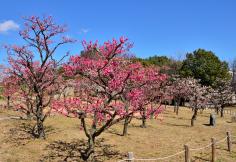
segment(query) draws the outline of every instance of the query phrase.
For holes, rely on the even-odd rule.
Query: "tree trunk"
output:
[[[200,111],[200,114],[203,114],[203,109],[204,111],[203,107]]]
[[[176,115],[178,115],[179,110],[180,100],[178,98],[176,110]]]
[[[45,134],[43,122],[41,119],[37,119],[37,137],[41,139],[45,139]]]
[[[191,119],[191,126],[194,126],[194,121],[196,120],[198,109],[196,107],[194,110],[194,113]]]
[[[95,142],[95,137],[92,136],[88,138],[88,145],[87,149],[83,152],[81,152],[81,156],[84,161],[91,161],[93,162],[95,160],[93,156],[94,152]]]
[[[7,108],[10,109],[10,96],[7,96]]]
[[[123,129],[123,134],[121,135],[126,136],[128,134],[128,130],[129,118],[131,117],[127,116],[125,119]],[[128,114],[129,108],[128,102],[126,100],[125,102],[126,106],[125,104],[126,113]]]
[[[176,115],[178,115],[179,108],[178,104],[176,110]]]
[[[141,127],[144,128],[146,128],[146,118],[144,119],[142,119],[142,123]]]
[[[154,119],[153,107],[153,103],[151,103],[151,110],[150,119]]]
[[[44,127],[43,123],[45,118],[44,118],[43,114],[42,103],[42,98],[41,100],[39,96],[38,99],[38,103],[36,109],[37,110],[36,113],[36,118],[37,122],[36,125],[37,123],[35,135],[37,138],[45,139],[45,134]]]
[[[151,112],[150,119],[154,119],[154,114],[152,113]]]
[[[129,117],[126,117],[124,122],[123,133],[122,135],[125,136],[128,134],[128,127],[129,121]]]
[[[219,107],[216,107],[216,112],[218,116],[219,114]]]
[[[31,115],[29,111],[27,111],[26,114],[26,116],[28,120],[31,119]]]
[[[141,127],[144,128],[146,128],[146,108],[144,108],[142,116],[142,123]]]
[[[174,112],[176,112],[177,107],[177,103],[175,99],[174,101]]]
[[[224,106],[221,106],[221,111],[220,114],[221,112],[221,117],[224,117]]]

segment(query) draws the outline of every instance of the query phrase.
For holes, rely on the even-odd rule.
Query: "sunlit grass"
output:
[[[125,157],[126,152],[134,152],[135,157],[150,158],[161,157],[173,154],[179,151],[183,150],[183,145],[188,144],[190,148],[195,148],[202,147],[210,143],[211,137],[215,137],[218,141],[226,136],[226,131],[231,131],[232,135],[236,136],[236,123],[230,123],[230,115],[226,114],[224,118],[217,117],[215,127],[206,126],[209,122],[209,116],[211,111],[207,110],[198,116],[194,127],[190,127],[190,121],[192,114],[192,110],[185,108],[180,108],[179,115],[175,115],[172,107],[168,107],[166,111],[163,114],[163,120],[156,119],[147,121],[147,128],[140,128],[141,121],[137,120],[133,120],[130,125],[128,131],[128,136],[124,137],[120,135],[122,131],[122,123],[119,124],[112,127],[104,133],[98,139],[105,139],[100,145],[109,145],[110,150],[118,151],[121,156]],[[80,124],[79,119],[72,118],[68,118],[57,115],[48,118],[45,123],[47,134],[47,140],[40,140],[34,139],[28,134],[23,131],[23,123],[25,127],[33,122],[22,120],[5,120],[0,122],[0,161],[38,161],[43,159],[48,159],[48,161],[62,161],[67,156],[72,155],[66,160],[71,161],[79,159],[79,152],[74,148],[72,149],[72,153],[69,153],[69,148],[62,148],[71,146],[76,147],[80,140],[85,139],[85,135],[80,129]],[[226,151],[227,148],[226,141],[218,145],[217,154],[218,161],[224,161],[231,162],[236,161],[236,144],[233,144],[233,151],[231,154]],[[196,161],[203,161],[210,158],[210,148],[199,152],[191,152],[192,159]],[[17,115],[17,113],[7,110],[0,110],[0,116],[9,115]],[[55,143],[57,144],[61,144],[59,154],[54,153],[58,151],[48,147]],[[183,156],[177,156],[166,161],[171,162],[183,161]],[[117,157],[111,157],[109,161],[116,161]],[[51,155],[59,156],[53,159]],[[236,109],[232,108],[231,109],[236,112]],[[105,161],[110,158],[102,159]]]

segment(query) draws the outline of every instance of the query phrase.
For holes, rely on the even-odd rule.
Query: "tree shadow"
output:
[[[141,123],[140,124],[132,123],[128,125],[131,127],[138,128],[142,128],[141,125]],[[141,122],[141,120],[139,121]],[[147,127],[148,127],[148,126],[147,125]]]
[[[58,140],[60,141],[55,141],[50,144],[45,148],[46,154],[42,155],[42,158],[38,161],[42,162],[47,161],[56,161],[60,162],[75,161],[82,162],[81,153],[82,152],[86,149],[87,141],[83,140],[84,139],[80,139],[78,140],[74,140],[70,142],[64,141]],[[101,138],[96,140],[95,149],[94,161],[99,162],[112,159],[120,159],[124,157],[125,155],[114,149],[115,145],[105,144],[104,139],[105,138]]]
[[[109,128],[107,131],[108,133],[120,136],[123,136],[122,133],[115,129]]]
[[[195,162],[203,161],[206,162],[210,162],[211,160],[210,161],[211,157],[211,153],[204,153],[200,155],[196,155],[192,157],[195,159],[191,161]],[[228,149],[224,148],[226,146],[221,146],[217,145],[216,148],[216,150],[223,152],[222,151],[228,152]],[[231,154],[236,152],[232,151]]]
[[[4,141],[4,142],[13,144],[14,146],[25,145],[31,141],[33,139],[35,139],[35,136],[33,132],[33,124],[28,122],[21,122],[14,127],[9,129],[9,131],[5,132],[5,133],[7,137]],[[45,129],[45,134],[47,135],[51,134],[56,133],[56,129],[51,126],[46,126]]]
[[[204,153],[199,155],[194,155],[191,162],[197,162],[201,161],[206,162],[210,162],[211,161],[210,158],[210,154],[208,153]]]
[[[197,162],[201,161],[205,162],[209,162],[212,161],[207,158],[202,157],[198,156],[193,156],[194,159],[190,162]]]
[[[180,116],[178,115],[172,116],[174,115],[165,115],[166,118],[171,118],[175,119],[186,120],[186,121],[190,119],[189,118]]]
[[[210,126],[215,127],[209,124],[202,124],[205,126]]]
[[[11,128],[5,133],[7,137],[4,141],[4,142],[13,144],[16,147],[20,145],[25,145],[30,142],[30,141],[33,137],[33,135],[29,132],[28,127],[24,122],[23,124],[18,127]]]
[[[191,127],[189,125],[185,124],[181,124],[167,123],[163,123],[166,124],[168,126],[173,126],[184,127],[186,128]]]

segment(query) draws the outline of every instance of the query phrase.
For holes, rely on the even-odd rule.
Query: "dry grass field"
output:
[[[191,109],[181,108],[178,116],[174,115],[172,107],[168,107],[163,114],[163,120],[148,120],[147,124],[147,128],[140,128],[141,121],[137,120],[133,120],[128,128],[129,135],[125,137],[119,135],[122,131],[122,124],[118,124],[105,132],[97,139],[97,151],[96,155],[98,160],[103,161],[117,161],[120,159],[125,159],[127,152],[134,152],[135,158],[154,158],[167,156],[183,150],[183,145],[188,144],[190,148],[199,148],[209,144],[212,136],[218,140],[223,139],[226,135],[226,131],[230,131],[235,136],[232,140],[236,141],[236,122],[231,124],[230,115],[226,115],[223,119],[217,116],[216,125],[215,127],[208,126],[210,110],[207,110],[200,114],[199,115],[194,127],[190,127],[190,120],[192,113]],[[0,162],[27,162],[48,161],[52,162],[63,161],[80,161],[80,157],[79,150],[84,147],[83,145],[85,136],[80,129],[80,123],[78,119],[67,118],[57,115],[51,117],[46,120],[47,140],[41,140],[33,139],[28,132],[30,128],[30,121],[16,119],[4,120],[0,120]],[[218,162],[236,162],[236,143],[234,144],[232,153],[227,152],[226,140],[224,142],[217,144],[216,157]],[[191,159],[193,162],[208,161],[210,160],[211,147],[198,151],[191,151]],[[182,154],[169,159],[159,161],[178,162],[182,162],[185,154]],[[18,113],[4,110],[0,110],[0,117],[15,115]]]

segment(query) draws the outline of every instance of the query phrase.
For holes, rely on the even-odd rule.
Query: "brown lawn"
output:
[[[190,120],[192,113],[191,109],[181,108],[178,116],[174,115],[172,107],[168,107],[166,111],[163,114],[163,120],[148,120],[147,124],[147,128],[140,128],[141,121],[137,120],[133,120],[130,125],[128,130],[129,134],[127,137],[120,136],[122,129],[122,123],[112,127],[98,138],[97,151],[96,155],[98,160],[103,161],[117,161],[122,158],[125,159],[127,152],[134,152],[135,158],[154,158],[167,156],[183,150],[183,145],[188,144],[190,148],[199,148],[209,144],[212,136],[219,140],[223,139],[226,135],[226,131],[230,131],[235,136],[234,141],[236,141],[236,123],[231,123],[230,116],[227,114],[223,119],[217,116],[216,127],[208,127],[210,110],[207,110],[199,115],[194,127],[190,127]],[[83,146],[84,135],[80,128],[80,123],[78,119],[67,118],[57,115],[59,116],[53,116],[47,119],[45,124],[47,128],[47,140],[41,140],[33,139],[28,132],[30,128],[29,125],[31,121],[13,119],[9,120],[0,120],[0,162],[23,162],[46,161],[80,161],[80,156],[79,151]],[[236,143],[233,145],[233,149],[232,153],[227,152],[226,140],[221,143],[217,144],[217,162],[236,162]],[[201,161],[210,161],[211,146],[203,150],[191,152],[191,159],[196,162]],[[183,154],[182,154],[166,160],[159,160],[161,161],[176,162],[183,161]],[[17,113],[6,110],[0,110],[0,117],[6,116],[17,115]],[[232,108],[236,113],[236,108]]]

